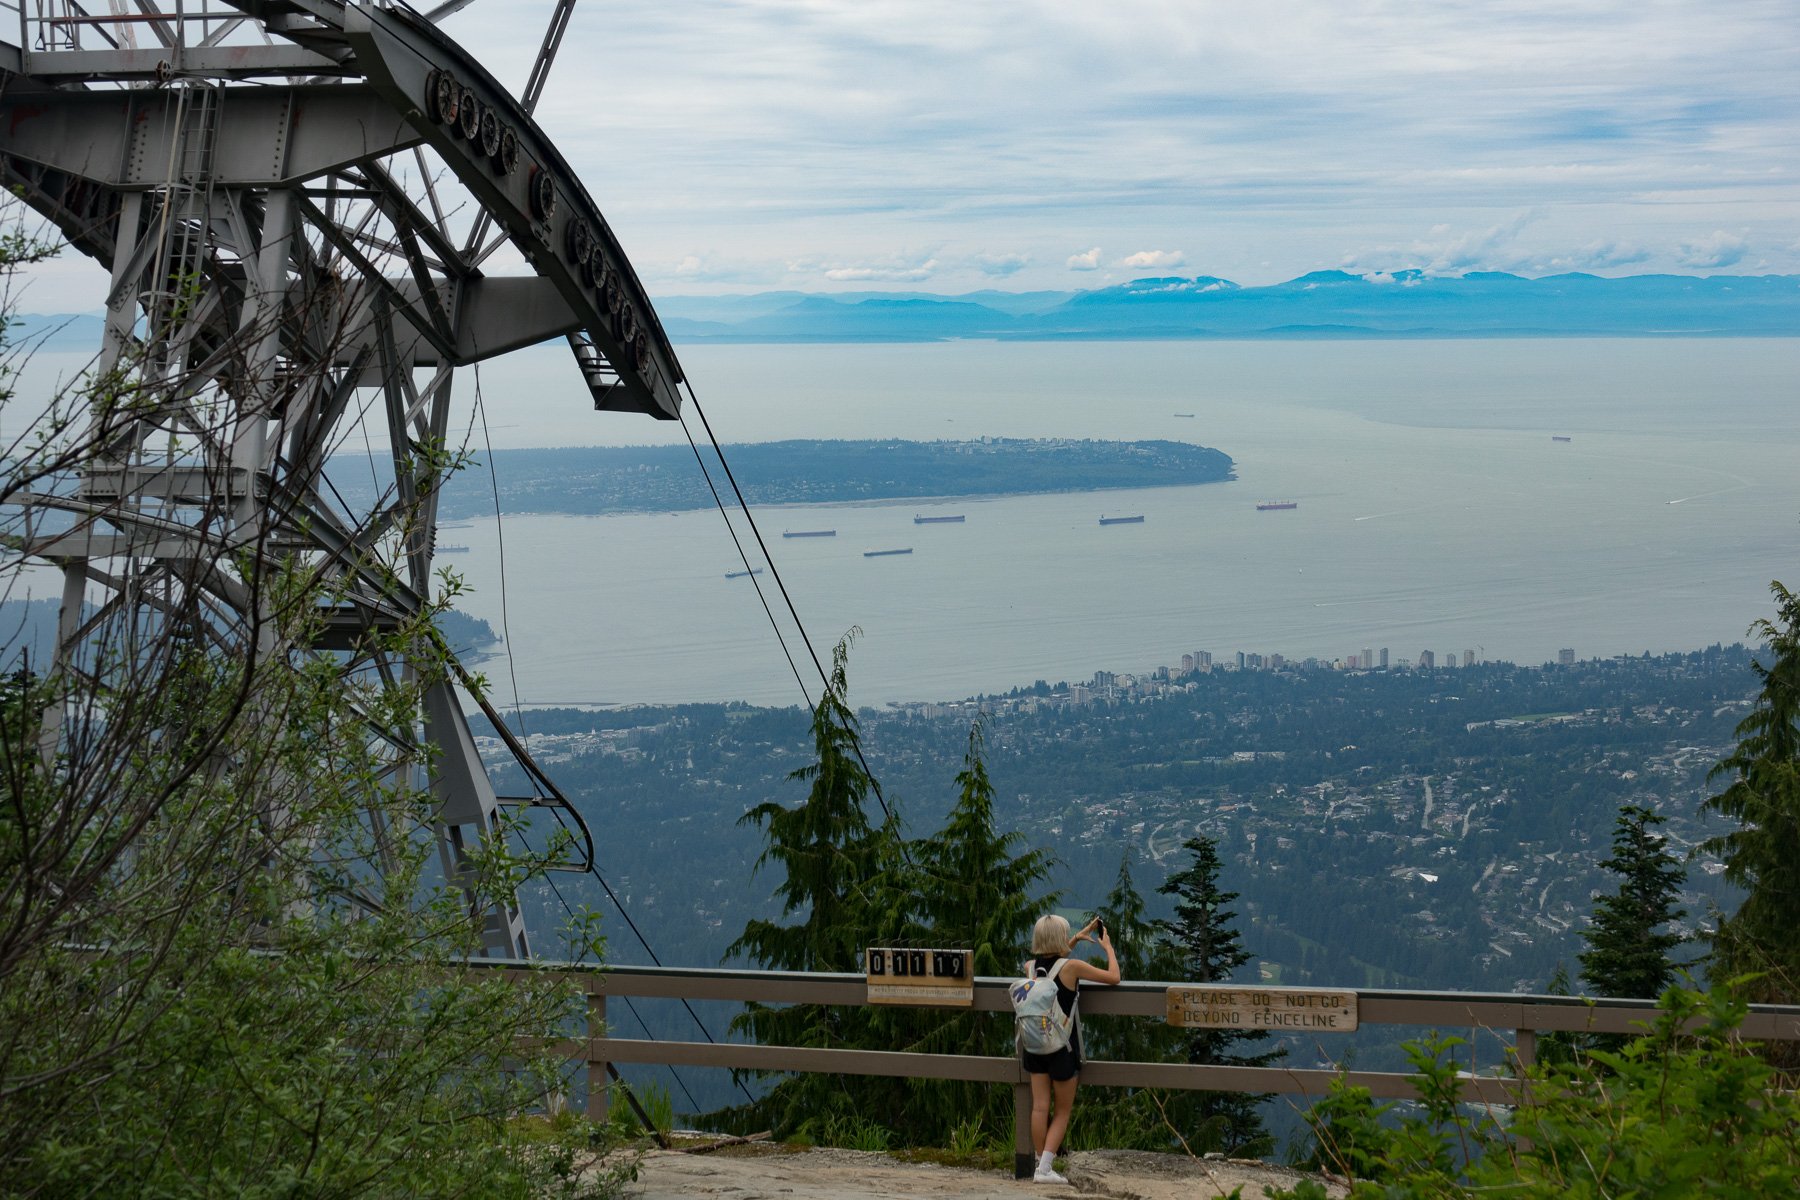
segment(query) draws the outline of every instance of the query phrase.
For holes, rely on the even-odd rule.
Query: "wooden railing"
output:
[[[569,1057],[587,1062],[587,1115],[604,1120],[608,1109],[608,1064],[637,1064],[975,1081],[1012,1085],[1015,1096],[1015,1165],[1023,1172],[1030,1164],[1030,1087],[1016,1057],[962,1055],[615,1038],[605,1034],[607,1000],[612,997],[857,1006],[867,1004],[866,980],[862,975],[751,970],[610,966],[603,970],[539,963],[579,980],[588,998],[588,1037],[565,1046]],[[1531,1065],[1540,1033],[1632,1033],[1657,1016],[1652,1001],[1502,994],[1366,990],[1357,992],[1359,1025],[1391,1025],[1484,1031],[1510,1039],[1518,1063]],[[1389,1072],[1099,1061],[1086,1060],[1080,1076],[1083,1086],[1136,1087],[1318,1095],[1339,1078],[1380,1098],[1409,1099],[1418,1095],[1411,1075]],[[1082,1015],[1165,1016],[1167,982],[1128,981],[1116,986],[1081,989]],[[1756,1005],[1739,1030],[1751,1040],[1800,1040],[1800,1006]],[[1519,1081],[1510,1075],[1474,1075],[1465,1081],[1464,1097],[1476,1102],[1503,1105],[1517,1102]],[[1010,1012],[1006,978],[980,977],[975,981],[973,1006],[976,1011]],[[482,964],[520,970],[525,964],[486,961]]]

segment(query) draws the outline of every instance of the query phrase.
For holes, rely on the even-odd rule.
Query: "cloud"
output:
[[[1119,265],[1128,268],[1160,268],[1181,266],[1186,261],[1182,251],[1144,250],[1132,254],[1122,259]]]
[[[1403,268],[1418,268],[1426,277],[1453,277],[1474,271],[1506,271],[1532,275],[1613,269],[1649,261],[1654,255],[1645,245],[1612,237],[1594,239],[1575,247],[1524,244],[1526,231],[1536,225],[1542,214],[1529,208],[1496,225],[1461,232],[1446,224],[1437,224],[1410,244],[1375,247],[1345,255],[1340,264],[1374,282],[1386,282],[1390,274]]]
[[[1569,254],[1552,260],[1548,265],[1555,267],[1563,265],[1565,261],[1571,269],[1599,269],[1625,266],[1645,262],[1651,257],[1650,251],[1642,245],[1606,239],[1589,243]]]
[[[873,262],[830,265],[823,269],[824,278],[833,282],[919,282],[930,278],[939,266],[935,257],[909,259],[897,257]],[[790,269],[803,268],[816,270],[818,266],[811,264],[793,264]]]
[[[1682,264],[1694,268],[1713,269],[1731,266],[1742,260],[1749,247],[1743,237],[1716,230],[1713,234],[1681,243],[1679,254]]]
[[[1094,247],[1087,251],[1070,256],[1066,263],[1068,269],[1078,271],[1092,271],[1098,269],[1101,252],[1100,247]]]
[[[973,261],[978,269],[985,275],[996,278],[1003,278],[1015,274],[1029,263],[1029,257],[1022,254],[992,254],[984,253],[975,256]]]

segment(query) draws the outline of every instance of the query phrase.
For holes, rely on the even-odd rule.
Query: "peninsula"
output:
[[[1190,485],[1234,479],[1232,458],[1217,449],[1183,442],[986,438],[972,441],[794,440],[727,446],[726,455],[748,502],[759,505],[861,502],[947,496],[969,497]],[[499,450],[491,456],[502,512],[583,514],[685,510],[712,506],[713,498],[690,450],[686,445]],[[441,518],[465,518],[492,514],[494,489],[484,463],[453,476],[443,491]],[[723,493],[726,486],[716,455],[707,449],[707,467]]]

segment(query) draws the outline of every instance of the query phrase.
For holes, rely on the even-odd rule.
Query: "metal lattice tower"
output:
[[[431,590],[437,497],[415,487],[415,455],[447,440],[454,370],[556,337],[566,338],[596,409],[677,417],[681,371],[646,295],[595,203],[531,114],[574,2],[559,0],[523,98],[515,98],[433,22],[468,1],[453,0],[426,14],[382,0],[113,0],[22,0],[0,4],[0,180],[111,274],[100,368],[128,361],[141,393],[155,396],[68,493],[37,499],[56,515],[24,549],[64,572],[59,653],[74,654],[95,609],[153,605],[180,589],[199,589],[219,620],[218,651],[257,627],[242,580],[220,575],[219,537],[255,537],[346,572],[320,644],[351,669],[405,675],[374,635],[419,612]],[[455,688],[444,683],[429,689],[419,724],[432,744],[440,855],[451,879],[468,848],[494,835],[501,805],[528,801],[495,795]],[[346,499],[325,468],[362,413],[361,431],[385,431],[386,489]],[[530,943],[516,904],[481,915],[489,954],[526,958]],[[403,570],[359,569],[356,539],[399,538]],[[526,265],[507,275],[483,271],[509,245]]]

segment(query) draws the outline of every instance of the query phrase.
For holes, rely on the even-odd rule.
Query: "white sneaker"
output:
[[[1035,1172],[1033,1178],[1033,1183],[1062,1184],[1069,1184],[1068,1179],[1050,1167],[1038,1167]]]

